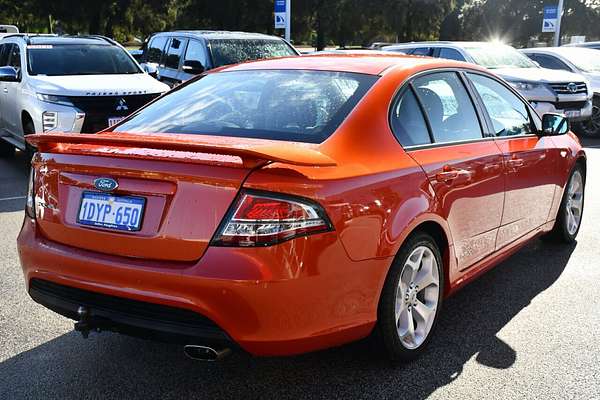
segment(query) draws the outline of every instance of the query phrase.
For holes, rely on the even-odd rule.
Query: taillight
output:
[[[333,228],[323,209],[317,204],[309,200],[283,195],[252,191],[243,191],[226,217],[211,244],[217,246],[266,246],[275,244],[301,236],[328,231]]]
[[[35,220],[35,169],[32,167],[30,172],[27,195],[25,211],[27,216]]]

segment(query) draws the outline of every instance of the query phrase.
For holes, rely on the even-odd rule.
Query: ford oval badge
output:
[[[99,178],[94,180],[94,185],[96,189],[106,192],[109,192],[115,190],[118,186],[118,184],[116,180],[109,178]]]

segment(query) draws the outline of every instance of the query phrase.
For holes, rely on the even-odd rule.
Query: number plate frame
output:
[[[81,193],[80,202],[77,211],[76,223],[86,227],[107,229],[108,230],[122,232],[139,232],[142,228],[145,215],[147,201],[146,197],[125,195],[118,195],[107,193],[92,191],[84,191]],[[122,199],[126,199],[138,204],[141,204],[141,208],[139,222],[136,227],[103,222],[99,222],[88,220],[81,220],[80,216],[83,203],[86,196],[101,196],[105,198],[104,200],[108,200],[108,198]]]

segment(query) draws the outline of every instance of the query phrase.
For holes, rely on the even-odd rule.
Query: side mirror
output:
[[[570,129],[569,122],[567,118],[562,115],[548,113],[543,115],[542,120],[542,131],[543,135],[551,136],[562,135],[568,133]]]
[[[203,73],[205,70],[205,68],[201,62],[196,60],[185,60],[182,69],[184,72],[196,75]]]
[[[0,81],[9,82],[17,82],[20,80],[19,73],[14,67],[8,66],[3,66],[5,67],[0,67]]]
[[[142,66],[143,70],[151,76],[156,79],[158,79],[159,75],[159,73],[158,69],[156,65],[147,63],[143,63]]]

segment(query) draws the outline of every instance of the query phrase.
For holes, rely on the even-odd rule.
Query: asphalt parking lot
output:
[[[45,399],[118,398],[136,399],[233,398],[357,398],[508,399],[519,398],[542,399],[600,399],[600,240],[600,145],[599,141],[586,141],[588,160],[587,198],[583,225],[576,245],[561,247],[536,241],[447,301],[436,335],[424,357],[409,365],[393,366],[378,357],[367,340],[342,347],[290,358],[252,358],[243,354],[234,354],[222,362],[209,364],[186,359],[179,346],[144,341],[108,333],[93,334],[86,340],[72,330],[72,322],[37,305],[26,294],[17,256],[15,241],[22,221],[28,169],[23,156],[0,161],[0,399],[41,398]]]

